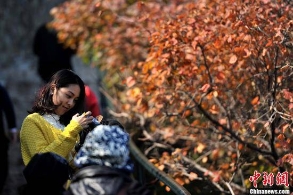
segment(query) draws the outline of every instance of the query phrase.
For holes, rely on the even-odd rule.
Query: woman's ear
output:
[[[53,95],[54,93],[55,88],[56,90],[56,85],[54,84],[52,84],[50,88],[50,94]]]

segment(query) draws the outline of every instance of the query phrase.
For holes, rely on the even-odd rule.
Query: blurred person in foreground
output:
[[[0,194],[2,192],[8,176],[9,172],[8,173],[9,167],[9,157],[8,153],[9,149],[9,143],[17,143],[18,139],[18,131],[16,125],[16,118],[13,104],[10,97],[8,92],[4,86],[0,84],[0,152],[1,156],[0,177]],[[7,126],[9,130],[8,134],[7,132]]]
[[[134,179],[133,179],[131,175],[133,171],[133,164],[130,158],[129,147],[129,134],[125,132],[123,127],[117,120],[102,120],[100,125],[97,126],[87,135],[84,143],[74,159],[75,164],[79,169],[73,176],[68,191],[65,192],[65,195],[151,195],[151,192],[144,186]]]
[[[23,174],[27,183],[20,188],[19,193],[21,195],[62,195],[65,191],[66,183],[69,178],[69,167],[68,163],[66,159],[54,153],[50,152],[40,153],[35,154],[31,160],[25,168],[24,167]]]

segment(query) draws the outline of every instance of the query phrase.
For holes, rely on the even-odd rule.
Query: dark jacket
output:
[[[120,170],[114,169],[109,167],[96,165],[91,165],[93,166],[88,166],[81,169],[74,175],[68,190],[64,195],[151,195],[150,191],[131,178],[131,176]]]
[[[50,152],[42,153],[35,154],[23,171],[23,174],[27,182],[25,185],[21,186],[19,195],[62,195],[65,190],[64,186],[69,178],[69,166],[67,161],[62,157],[54,153]]]
[[[8,126],[9,129],[16,128],[16,118],[14,109],[13,104],[11,100],[7,90],[0,83],[0,151],[1,157],[0,178],[0,194],[1,194],[7,178],[8,177],[9,159],[8,153],[9,147],[9,139],[7,136],[5,127]]]
[[[0,144],[3,144],[4,141],[3,140],[5,137],[5,141],[9,142],[8,141],[7,137],[5,135],[5,131],[4,124],[5,124],[3,120],[6,118],[6,121],[9,129],[17,127],[16,126],[16,118],[13,105],[9,95],[6,89],[0,84],[0,138],[1,142]],[[1,149],[3,148],[2,146]]]
[[[43,24],[37,31],[34,38],[33,45],[33,50],[34,54],[38,57],[38,73],[43,80],[47,82],[53,74],[59,70],[64,69],[72,69],[71,58],[76,52],[76,51],[70,48],[66,48],[63,44],[59,42],[56,30],[47,28],[46,24]]]
[[[54,188],[54,185],[50,186],[47,184],[41,183],[41,182],[38,184],[27,184],[19,187],[19,195],[63,195],[63,194],[65,190],[64,188]]]

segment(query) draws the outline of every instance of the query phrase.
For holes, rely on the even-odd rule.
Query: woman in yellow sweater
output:
[[[92,121],[94,117],[92,116],[90,111],[84,113],[85,97],[85,93],[84,84],[80,77],[70,70],[64,69],[55,73],[44,87],[40,89],[40,90],[36,97],[35,102],[27,117],[24,120],[20,132],[20,138],[22,158],[26,166],[33,156],[38,153],[52,152],[66,158],[70,165],[75,153],[75,146],[79,140],[79,133],[84,129],[88,128],[88,126]]]

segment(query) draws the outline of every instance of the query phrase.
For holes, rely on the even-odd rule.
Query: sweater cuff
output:
[[[82,129],[83,129],[81,125],[76,121],[75,120],[71,120],[70,123],[64,128],[68,131],[64,131],[74,136],[77,136]]]

